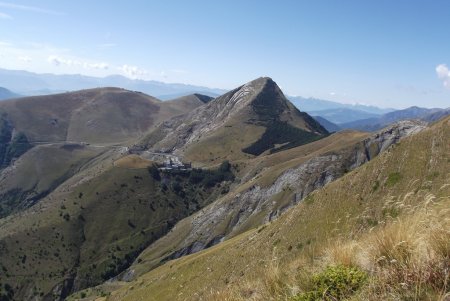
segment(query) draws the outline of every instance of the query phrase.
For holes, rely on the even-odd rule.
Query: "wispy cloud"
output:
[[[132,79],[145,79],[148,77],[149,73],[147,70],[140,68],[136,66],[133,66],[127,65],[126,64],[118,68],[123,74]]]
[[[442,80],[444,87],[450,89],[450,71],[446,64],[441,64],[437,66],[435,70],[439,79]]]
[[[33,6],[24,5],[6,2],[1,2],[0,0],[0,7],[1,7],[18,10],[35,12],[38,13],[48,14],[55,15],[64,15],[64,13],[57,11],[52,10]]]
[[[0,12],[0,19],[4,19],[9,20],[13,19],[13,17],[5,13]]]
[[[47,61],[52,64],[56,66],[64,65],[73,66],[81,65],[82,63],[75,60],[67,59],[62,58],[54,55],[48,57]]]
[[[109,69],[109,64],[102,62],[88,62],[75,59],[67,59],[59,57],[59,56],[52,55],[47,58],[48,62],[55,66],[59,66],[63,65],[71,67],[81,67],[87,69],[100,69],[105,70]]]
[[[91,69],[101,69],[105,70],[109,69],[109,65],[106,63],[100,62],[102,63],[84,63],[83,66],[84,68]]]

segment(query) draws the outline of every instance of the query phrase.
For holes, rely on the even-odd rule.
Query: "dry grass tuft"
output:
[[[380,230],[374,232],[372,237],[368,240],[368,245],[370,245],[369,254],[374,264],[379,266],[392,265],[399,265],[408,264],[411,260],[413,255],[414,247],[416,244],[416,238],[411,229],[416,228],[416,226],[403,221],[396,221],[396,222],[383,228]]]
[[[337,240],[337,241],[333,243],[329,246],[325,252],[326,256],[325,261],[329,263],[329,264],[346,266],[347,267],[358,266],[360,263],[359,253],[361,248],[356,241],[346,242],[341,240]]]
[[[371,233],[365,241],[366,248],[365,252],[369,257],[371,275],[372,280],[366,292],[371,300],[387,298],[397,298],[411,300],[443,300],[449,291],[449,282],[450,260],[449,256],[450,244],[449,220],[445,211],[436,209],[431,211],[424,208],[411,215],[391,223]]]

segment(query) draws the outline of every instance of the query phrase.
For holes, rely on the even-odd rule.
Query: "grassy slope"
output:
[[[122,143],[132,140],[162,121],[182,113],[186,113],[202,103],[193,103],[187,104],[182,101],[162,102],[155,98],[144,94],[117,88],[99,88],[53,95],[28,97],[4,101],[0,104],[0,113],[5,113],[15,129],[24,133],[30,141],[43,141],[47,142],[62,141],[81,141],[93,143]]]
[[[33,294],[46,295],[65,279],[69,287],[74,280],[74,285],[77,289],[99,283],[115,275],[130,263],[140,251],[153,241],[165,234],[177,221],[191,214],[213,200],[220,191],[214,188],[204,188],[198,185],[189,185],[182,176],[179,181],[185,193],[185,198],[173,188],[175,177],[162,178],[168,188],[164,192],[161,181],[155,181],[149,174],[146,168],[124,168],[108,166],[105,171],[96,171],[97,175],[75,183],[68,181],[46,199],[26,211],[3,220],[0,230],[0,246],[2,282],[15,284],[16,298],[30,298]],[[112,162],[109,155],[107,162]],[[26,255],[25,263],[22,259]],[[94,165],[93,169],[99,168]]]
[[[236,118],[229,122],[223,127],[220,128],[212,133],[206,135],[196,143],[191,144],[187,149],[184,155],[185,160],[194,162],[198,165],[211,165],[218,164],[224,160],[228,160],[232,161],[249,159],[254,156],[242,152],[242,147],[252,142],[262,135],[264,131],[263,127],[245,123]]]
[[[431,197],[436,202],[447,202],[450,194],[450,140],[450,119],[448,118],[429,129],[403,140],[400,144],[340,179],[315,192],[308,198],[276,221],[257,229],[252,230],[207,250],[168,263],[125,285],[110,296],[107,300],[186,300],[211,299],[211,291],[218,290],[262,277],[270,263],[275,257],[282,268],[288,270],[293,268],[298,271],[303,266],[294,264],[298,258],[308,258],[313,261],[320,254],[320,250],[331,240],[340,239],[352,239],[366,233],[371,228],[403,212],[408,208],[422,203]]]
[[[144,159],[137,155],[131,154],[133,155],[129,155],[122,157],[114,162],[114,165],[118,167],[133,169],[137,169],[146,168],[155,163],[150,160]]]

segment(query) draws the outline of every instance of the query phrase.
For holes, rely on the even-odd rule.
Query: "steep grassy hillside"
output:
[[[320,274],[336,241],[342,241],[343,248],[333,249],[343,254],[352,240],[368,243],[370,230],[380,234],[368,249],[376,253],[359,254],[367,259],[367,269],[360,265],[355,267],[364,275],[355,284],[368,294],[356,295],[356,299],[395,299],[401,296],[409,296],[413,299],[436,300],[445,290],[445,268],[442,264],[448,261],[448,228],[444,230],[449,218],[448,205],[450,193],[450,119],[448,118],[429,128],[405,139],[370,162],[316,191],[280,218],[259,228],[253,229],[204,251],[169,262],[129,283],[122,283],[122,288],[113,287],[114,291],[102,300],[283,300],[291,296],[301,300],[311,292],[312,296],[320,280],[313,279],[328,279],[327,272]],[[423,206],[428,207],[428,213],[436,212],[441,215],[434,219],[437,231],[417,232],[417,237],[423,240],[417,243],[389,233],[410,233],[390,225],[399,220],[407,221],[409,215],[421,215]],[[407,274],[415,270],[428,267],[431,276],[421,279],[411,278],[421,273]],[[388,263],[384,264],[377,250],[381,250],[385,257],[401,253],[400,257],[389,257]],[[427,246],[427,241],[438,242],[438,249],[430,245],[429,251],[419,246]],[[330,262],[341,264],[343,256]],[[437,260],[434,265],[429,265],[427,260]],[[91,290],[85,293],[98,294],[97,290]],[[423,256],[415,259],[408,254]],[[342,273],[354,273],[342,268]],[[392,278],[388,275],[396,275],[401,278]],[[437,239],[433,239],[435,233],[440,235]],[[319,276],[312,279],[314,272]],[[411,247],[403,247],[412,242]],[[431,233],[424,236],[419,233]]]
[[[88,162],[93,160],[101,154],[107,151],[102,148],[97,148],[76,144],[57,144],[53,145],[41,145],[33,148],[17,160],[14,165],[3,170],[0,174],[0,217],[3,217],[13,212],[17,212],[29,207],[50,193],[57,187],[82,169]]]

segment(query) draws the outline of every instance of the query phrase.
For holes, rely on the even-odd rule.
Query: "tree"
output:
[[[154,164],[148,167],[148,171],[154,180],[158,181],[162,180],[161,179],[160,173],[158,167]]]

